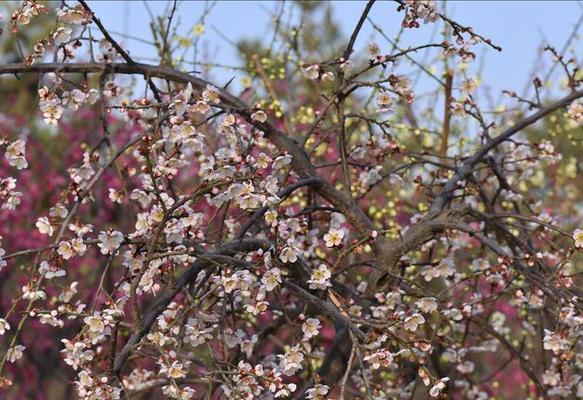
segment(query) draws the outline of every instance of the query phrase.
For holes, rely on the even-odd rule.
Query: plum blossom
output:
[[[99,43],[99,47],[100,53],[96,56],[97,61],[104,63],[112,63],[118,55],[117,51],[114,46],[110,42],[110,41],[106,39],[102,39]]]
[[[423,312],[426,313],[430,313],[438,309],[438,304],[434,298],[424,297],[419,300],[415,303],[418,308]]]
[[[367,45],[367,51],[369,58],[374,60],[375,59],[380,55],[380,49],[379,45],[375,42],[372,42]]]
[[[103,318],[97,315],[93,315],[91,316],[85,317],[84,321],[85,323],[88,327],[90,332],[98,334],[100,334],[104,332],[106,327]]]
[[[101,250],[101,254],[111,254],[115,252],[120,246],[124,239],[124,237],[122,233],[118,231],[108,231],[106,232],[102,231],[98,236],[99,241],[98,246]]]
[[[217,104],[220,103],[220,95],[219,90],[215,87],[211,85],[207,85],[205,90],[204,90],[202,94],[204,102],[209,103]]]
[[[370,364],[373,370],[379,369],[382,365],[382,367],[388,367],[393,361],[393,355],[387,350],[382,349],[367,355],[362,359]]]
[[[92,360],[93,358],[93,351],[89,349],[86,343],[82,341],[76,341],[72,342],[67,339],[62,339],[61,342],[66,346],[61,352],[65,355],[64,361],[69,365],[75,370],[79,369],[83,364]]]
[[[266,212],[264,218],[267,223],[272,227],[277,226],[277,218],[278,214],[277,211],[273,210],[270,210]]]
[[[288,245],[284,247],[281,251],[279,258],[284,263],[294,263],[298,260],[297,254],[298,256],[297,250],[295,246],[292,240],[288,241]]]
[[[67,23],[75,25],[79,25],[88,23],[92,18],[91,13],[86,10],[80,3],[74,7],[67,7],[59,8],[55,11],[57,11],[58,20],[61,22]]]
[[[316,80],[317,78],[318,80],[320,67],[316,64],[312,64],[307,66],[301,69],[306,77],[311,80]]]
[[[0,201],[2,201],[1,209],[11,210],[15,210],[21,202],[21,198],[23,194],[14,190],[16,187],[16,179],[9,177],[10,178],[0,179]]]
[[[583,101],[579,100],[579,101],[572,102],[569,106],[567,110],[567,114],[568,118],[569,118],[577,124],[579,124],[579,125],[583,123]]]
[[[52,33],[53,43],[57,46],[58,46],[65,43],[70,40],[71,34],[73,31],[73,29],[69,27],[59,27]]]
[[[365,187],[370,187],[374,185],[382,180],[381,169],[382,171],[382,166],[377,166],[373,168],[372,168],[367,171],[363,171],[359,176],[360,179]]]
[[[424,322],[425,324],[425,318],[420,314],[412,314],[414,315],[408,317],[404,320],[403,327],[405,329],[411,332],[415,332],[418,328],[418,326],[423,324]]]
[[[183,400],[189,400],[193,398],[196,392],[195,390],[190,387],[185,387],[181,388],[175,385],[167,385],[162,387],[162,391],[164,395],[174,399]]]
[[[306,341],[318,335],[319,333],[320,326],[321,324],[319,320],[315,318],[308,318],[302,325],[302,331],[304,335],[302,340]]]
[[[6,331],[10,330],[10,325],[4,318],[0,318],[0,336],[5,334]]]
[[[265,272],[261,280],[264,286],[267,291],[271,291],[277,287],[282,281],[281,274],[281,270],[278,268],[273,268]]]
[[[68,241],[61,241],[57,249],[57,253],[64,259],[67,260],[77,255],[83,255],[85,252],[87,247],[82,238],[75,238]]]
[[[560,380],[560,374],[554,370],[552,369],[547,369],[542,376],[543,382],[546,385],[551,386],[555,386],[559,384]]]
[[[543,349],[551,351],[557,355],[565,346],[563,339],[556,333],[552,332],[548,330],[545,330],[545,335],[543,339]]]
[[[290,349],[283,355],[277,355],[280,359],[280,366],[282,370],[283,374],[290,376],[302,368],[301,364],[304,359],[304,355],[298,344]]]
[[[37,220],[36,224],[35,224],[40,233],[45,235],[52,236],[54,232],[54,230],[47,217],[42,217]]]
[[[473,372],[475,368],[475,364],[473,362],[469,361],[465,361],[458,365],[457,366],[456,368],[460,373],[465,374],[469,374]]]
[[[43,99],[40,103],[40,107],[45,123],[56,126],[62,115],[63,111],[62,104],[61,100],[57,97],[51,97],[53,98]]]
[[[583,248],[583,229],[576,229],[573,233],[573,239],[575,243],[575,247],[580,249]]]
[[[446,377],[441,379],[431,388],[429,393],[431,397],[438,397],[441,392],[446,386],[446,382],[448,382],[450,378]]]
[[[377,94],[376,98],[376,102],[378,107],[383,110],[388,110],[392,104],[394,102],[393,101],[389,93],[385,91],[382,91]]]
[[[182,363],[176,360],[171,363],[170,365],[162,364],[160,370],[160,374],[166,374],[169,378],[174,379],[184,378],[187,374],[185,367],[187,367],[187,364]]]
[[[15,167],[20,170],[28,167],[28,163],[25,158],[25,142],[22,140],[17,140],[7,146],[5,153],[5,157],[10,165]]]
[[[321,77],[322,82],[332,82],[335,80],[335,76],[333,72],[332,71],[328,71],[324,73],[323,73]]]
[[[9,348],[6,355],[8,362],[13,363],[17,361],[22,358],[24,350],[25,350],[25,346],[21,345],[17,345],[10,348]]]
[[[62,269],[59,268],[54,265],[53,265],[46,261],[42,261],[39,267],[39,273],[45,277],[45,279],[51,279],[57,277],[61,277],[66,275],[66,272]]]
[[[23,297],[22,295],[23,298],[32,302],[39,300],[43,300],[46,299],[46,294],[44,291],[31,288],[29,285],[26,285],[22,287]]]
[[[329,386],[320,384],[315,384],[313,388],[308,389],[306,392],[306,399],[315,400],[325,400],[327,395],[329,391]]]
[[[307,281],[310,289],[326,290],[327,288],[332,286],[331,282],[330,284],[331,272],[325,264],[321,264],[318,268],[313,271],[309,280]]]
[[[331,247],[338,246],[341,244],[343,239],[345,235],[345,231],[342,229],[336,229],[332,228],[324,236],[325,243],[327,247]]]
[[[262,123],[266,122],[267,118],[267,117],[266,113],[262,110],[258,110],[251,115],[251,119],[254,121],[256,121]]]
[[[431,22],[435,22],[437,19],[436,4],[436,0],[407,0],[403,3],[411,8],[412,13],[414,14],[415,18],[420,18],[426,23]]]

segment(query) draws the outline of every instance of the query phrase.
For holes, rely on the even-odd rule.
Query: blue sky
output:
[[[472,26],[475,30],[503,47],[502,53],[486,49],[482,80],[489,83],[495,93],[503,89],[522,91],[532,75],[533,67],[538,69],[549,64],[548,57],[542,59],[537,51],[542,43],[548,43],[561,49],[583,12],[583,2],[569,1],[451,1],[447,3],[448,14],[462,24]],[[235,49],[215,32],[213,28],[221,31],[223,35],[235,41],[240,38],[263,38],[266,42],[272,37],[269,33],[270,13],[277,9],[277,3],[268,1],[219,1],[205,22],[205,32],[201,39],[212,56],[213,62],[232,65],[238,62]],[[89,3],[108,29],[147,39],[151,38],[148,25],[150,18],[142,1],[90,1]],[[401,16],[395,12],[395,3],[378,1],[374,6],[370,15],[390,36],[398,31]],[[365,4],[363,1],[338,1],[332,3],[335,14],[347,36],[352,30]],[[204,10],[204,1],[182,1],[179,6],[177,16],[183,31],[192,28]],[[409,30],[405,36],[403,44],[423,44],[430,36],[433,31],[432,25],[422,25],[421,29]],[[152,47],[135,40],[121,39],[135,57],[154,57],[154,51]],[[374,36],[374,31],[367,23],[356,45],[356,49],[362,49]],[[152,1],[148,4],[154,14],[161,14],[167,5],[166,1]],[[221,71],[216,75],[219,80],[225,81],[239,72],[233,71]],[[583,53],[583,41],[579,40],[570,50],[580,57]],[[377,37],[377,41],[383,48],[389,46]]]

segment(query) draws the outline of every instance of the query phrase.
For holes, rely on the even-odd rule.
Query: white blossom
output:
[[[5,153],[5,157],[10,165],[15,167],[20,170],[26,168],[28,164],[25,158],[25,142],[21,140],[16,140],[16,141],[7,146]]]
[[[311,339],[319,334],[320,324],[321,324],[319,320],[315,318],[308,318],[302,325],[302,331],[304,335],[302,340],[306,341]]]
[[[575,243],[575,247],[580,248],[578,249],[583,249],[583,229],[576,229],[573,233],[573,239]]]
[[[288,242],[288,245],[284,247],[281,251],[279,258],[284,263],[292,263],[296,262],[298,258],[297,255],[297,251],[295,247],[294,248],[293,243]]]
[[[392,353],[387,350],[382,349],[375,352],[367,355],[362,359],[372,365],[370,367],[374,370],[378,369],[382,366],[383,367],[388,367],[393,361],[393,357]]]
[[[434,298],[424,297],[419,300],[415,303],[418,308],[423,312],[426,313],[430,313],[437,310],[438,306],[437,302]]]
[[[345,231],[342,229],[337,229],[331,228],[329,232],[324,235],[324,239],[327,247],[331,247],[338,246],[341,244],[343,239],[345,235]]]
[[[551,351],[557,355],[565,346],[564,342],[559,335],[548,330],[545,330],[545,335],[543,339],[543,349]]]
[[[451,378],[445,378],[440,379],[432,388],[431,388],[429,393],[431,397],[437,397],[446,386],[446,382]]]
[[[320,384],[315,384],[313,388],[308,389],[306,392],[306,399],[315,400],[324,400],[329,391],[329,386]]]
[[[41,234],[46,234],[44,235],[52,236],[54,232],[54,230],[47,217],[42,217],[37,220],[37,221],[35,225]]]
[[[98,239],[99,241],[98,246],[101,250],[101,254],[111,254],[115,252],[120,246],[124,239],[123,233],[117,231],[113,231],[103,232],[103,231],[99,234]]]
[[[331,273],[325,264],[321,264],[318,268],[313,271],[311,275],[310,280],[307,281],[310,289],[326,290],[327,288],[332,286],[331,282],[330,284]]]
[[[27,300],[29,300],[33,302],[38,300],[42,300],[46,299],[46,294],[44,291],[31,289],[28,285],[26,285],[22,287],[23,295],[22,297]]]
[[[404,320],[403,327],[405,329],[409,331],[414,332],[418,329],[418,326],[423,324],[424,322],[425,324],[425,318],[420,314],[412,314],[414,315],[408,317]]]
[[[8,362],[13,363],[17,361],[22,358],[24,350],[25,350],[25,346],[21,345],[17,345],[10,348],[9,348],[6,355]]]
[[[290,376],[302,368],[301,364],[304,359],[304,355],[299,346],[297,345],[288,350],[284,355],[279,355],[280,361],[280,366],[284,374]]]
[[[178,361],[173,361],[171,365],[167,365],[163,364],[160,369],[160,373],[168,376],[169,378],[176,379],[182,378],[186,376],[187,372],[185,369],[185,364]]]
[[[73,29],[69,27],[59,27],[52,33],[53,43],[57,46],[58,46],[70,40],[71,33],[73,32]]]
[[[5,319],[1,318],[0,318],[0,335],[4,335],[6,331],[10,330],[10,325]]]
[[[272,268],[264,273],[263,277],[262,277],[261,281],[264,285],[267,291],[271,291],[277,287],[282,281],[281,276],[281,270],[278,268]]]
[[[92,315],[94,316],[89,316],[84,318],[84,322],[88,327],[90,332],[98,334],[102,334],[105,330],[105,324],[103,318],[97,315]]]

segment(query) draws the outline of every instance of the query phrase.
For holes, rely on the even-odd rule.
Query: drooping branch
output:
[[[137,331],[132,334],[120,352],[116,355],[113,368],[113,374],[118,375],[135,347],[141,340],[151,329],[158,316],[164,312],[172,300],[187,286],[194,281],[200,272],[209,265],[208,260],[214,259],[218,262],[237,262],[232,259],[225,259],[224,256],[236,251],[251,251],[260,248],[266,242],[255,240],[237,241],[224,244],[217,252],[211,253],[206,253],[196,261],[185,271],[178,277],[174,285],[159,297],[154,306],[145,314]]]

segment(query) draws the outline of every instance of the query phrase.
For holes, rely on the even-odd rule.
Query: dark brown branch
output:
[[[290,195],[296,190],[301,187],[313,184],[319,181],[321,179],[318,177],[311,177],[309,178],[303,179],[295,183],[288,186],[280,191],[277,195],[280,199],[284,199]],[[236,239],[242,239],[250,228],[268,211],[269,207],[265,206],[256,211],[246,222],[241,228],[239,232],[236,237]]]
[[[157,66],[139,63],[113,63],[109,64],[91,63],[66,64],[48,63],[29,66],[22,64],[9,64],[0,66],[0,74],[33,73],[102,73],[133,74],[164,79],[166,80],[191,84],[195,90],[204,91],[210,82],[164,66]],[[251,109],[244,101],[219,88],[220,98],[225,105],[246,118],[248,122],[264,132],[266,137],[274,143],[280,151],[285,152],[292,156],[291,164],[294,171],[302,178],[318,177],[316,170],[306,154],[296,141],[267,122],[261,123],[251,120]],[[367,234],[374,229],[374,224],[352,199],[335,189],[332,184],[323,179],[313,186],[321,196],[341,211],[360,234]]]
[[[449,179],[441,193],[434,199],[430,210],[430,214],[441,212],[451,201],[454,192],[458,186],[458,182],[462,181],[468,178],[477,164],[493,149],[519,132],[553,112],[568,105],[576,99],[583,97],[583,90],[576,91],[556,102],[523,119],[516,124],[485,144],[472,156],[465,161],[457,170],[451,179]]]
[[[113,375],[119,375],[124,364],[131,354],[135,347],[150,330],[159,315],[165,311],[170,303],[181,290],[191,282],[195,280],[198,275],[204,268],[207,264],[201,261],[197,261],[177,279],[176,284],[166,292],[160,296],[153,308],[145,315],[138,330],[132,334],[122,349],[115,358],[113,369]]]
[[[355,334],[356,337],[362,340],[365,338],[365,333],[360,329],[346,316],[341,313],[331,304],[317,297],[290,281],[286,280],[281,283],[282,285],[290,289],[297,296],[301,299],[310,303],[335,322],[345,327]]]
[[[124,50],[110,34],[101,22],[100,19],[95,16],[95,14],[85,1],[86,0],[78,0],[85,10],[91,14],[93,22],[95,23],[107,41],[109,41],[111,44],[125,61],[130,64],[133,64],[134,62],[127,52]]]
[[[470,321],[474,323],[493,337],[510,353],[512,357],[517,359],[520,364],[521,368],[533,382],[535,385],[539,394],[545,398],[548,398],[545,390],[529,360],[522,356],[504,337],[504,336],[491,327],[488,323],[485,323],[476,318],[470,318]]]
[[[449,69],[446,71],[445,88],[444,113],[443,127],[440,150],[440,154],[443,158],[447,155],[448,143],[450,131],[451,124],[451,120],[452,112],[450,103],[451,99],[453,80],[453,73]]]
[[[135,64],[135,62],[130,56],[109,33],[100,20],[84,0],[79,0],[79,2],[92,16],[93,20],[103,35],[111,44],[125,61],[129,64]],[[152,80],[148,76],[147,78],[148,84],[158,102],[162,101],[159,91]]]
[[[343,57],[346,62],[349,58],[352,53],[355,42],[362,27],[372,7],[376,0],[369,0],[365,8],[362,13],[360,18],[351,36],[348,44],[343,54]]]

